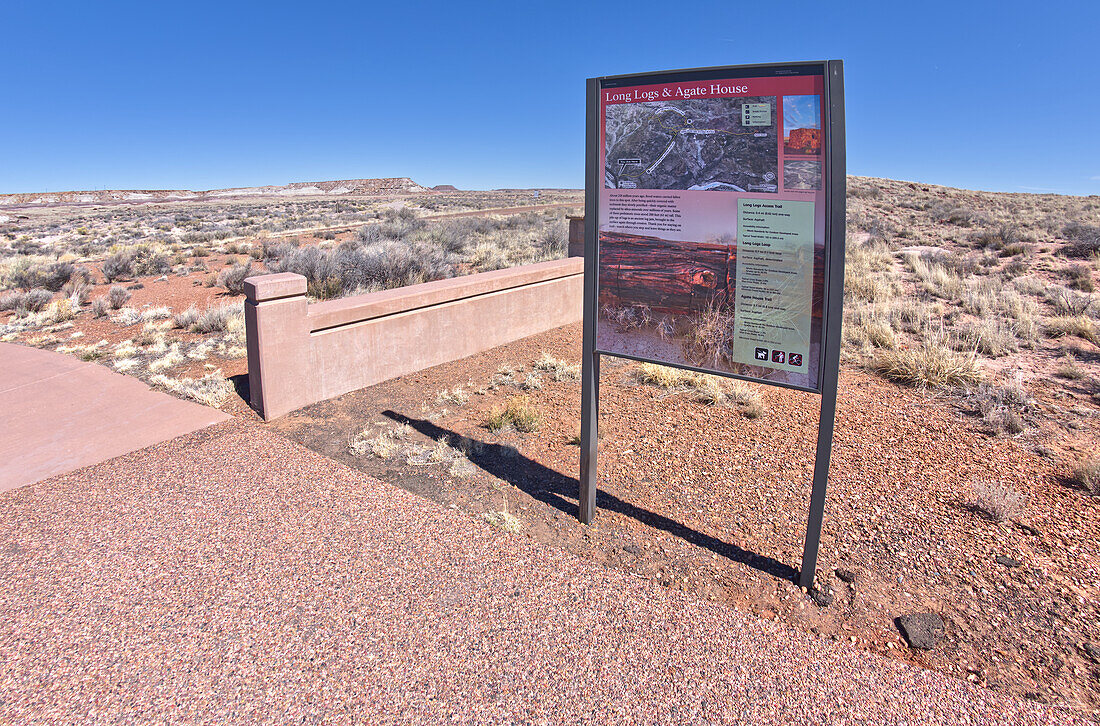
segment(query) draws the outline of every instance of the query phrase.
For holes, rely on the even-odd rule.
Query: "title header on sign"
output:
[[[724,96],[748,94],[748,85],[725,85],[718,83],[713,83],[708,86],[683,86],[678,84],[674,86],[666,86],[658,90],[647,90],[635,89],[623,92],[605,91],[605,103],[649,101],[671,98],[687,99],[706,96]]]
[[[665,100],[685,100],[701,98],[717,98],[743,96],[759,96],[797,94],[820,94],[823,90],[821,76],[803,76],[779,78],[750,78],[729,80],[678,82],[663,84],[643,85],[614,89],[603,88],[602,103],[607,104],[649,102]]]

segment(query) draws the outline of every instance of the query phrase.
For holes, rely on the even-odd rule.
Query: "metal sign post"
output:
[[[588,525],[595,517],[600,356],[605,354],[813,392],[822,395],[813,481],[799,584],[809,590],[813,585],[823,519],[836,409],[843,298],[846,179],[842,61],[711,68],[589,79],[587,83],[585,257],[579,520]],[[684,320],[704,306],[728,314],[734,333],[725,368],[716,361],[708,367],[668,352],[664,358],[639,353],[617,336],[612,344],[601,340],[601,294],[616,304],[636,304],[667,316],[661,322]],[[689,164],[662,166],[686,142],[707,150],[720,178],[692,177]],[[617,276],[615,284],[601,289],[601,263],[611,259],[606,272]],[[688,281],[683,279],[684,259],[699,265]],[[640,271],[634,279],[622,269],[631,265]],[[610,118],[616,123],[615,135],[605,133]],[[728,242],[730,230],[736,230],[736,245]]]

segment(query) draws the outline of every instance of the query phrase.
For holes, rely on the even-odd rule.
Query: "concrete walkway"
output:
[[[833,723],[914,724],[1024,724],[1089,722],[1079,716],[1004,696],[751,617],[534,543],[376,481],[281,438],[257,424],[235,420],[0,496],[0,724],[186,723],[743,724]]]
[[[105,367],[49,351],[0,342],[0,466],[0,493],[145,447],[228,419],[227,414],[156,392],[137,379],[118,374]]]

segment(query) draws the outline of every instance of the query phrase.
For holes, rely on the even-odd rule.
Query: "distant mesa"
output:
[[[12,194],[0,195],[0,207],[159,202],[200,201],[239,197],[295,197],[343,195],[354,196],[385,196],[424,193],[430,190],[407,178],[381,178],[290,183],[285,185],[218,189],[203,191],[179,190],[107,190]]]
[[[455,192],[459,191],[455,186],[448,184],[443,184],[432,187],[432,191],[445,192]]]
[[[788,151],[797,151],[803,153],[817,154],[820,150],[821,140],[820,129],[810,128],[800,128],[791,130],[785,144]]]

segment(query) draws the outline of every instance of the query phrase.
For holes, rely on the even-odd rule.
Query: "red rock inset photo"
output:
[[[819,95],[793,95],[783,97],[784,154],[788,156],[815,156],[821,153],[822,138],[821,129],[820,99]]]

